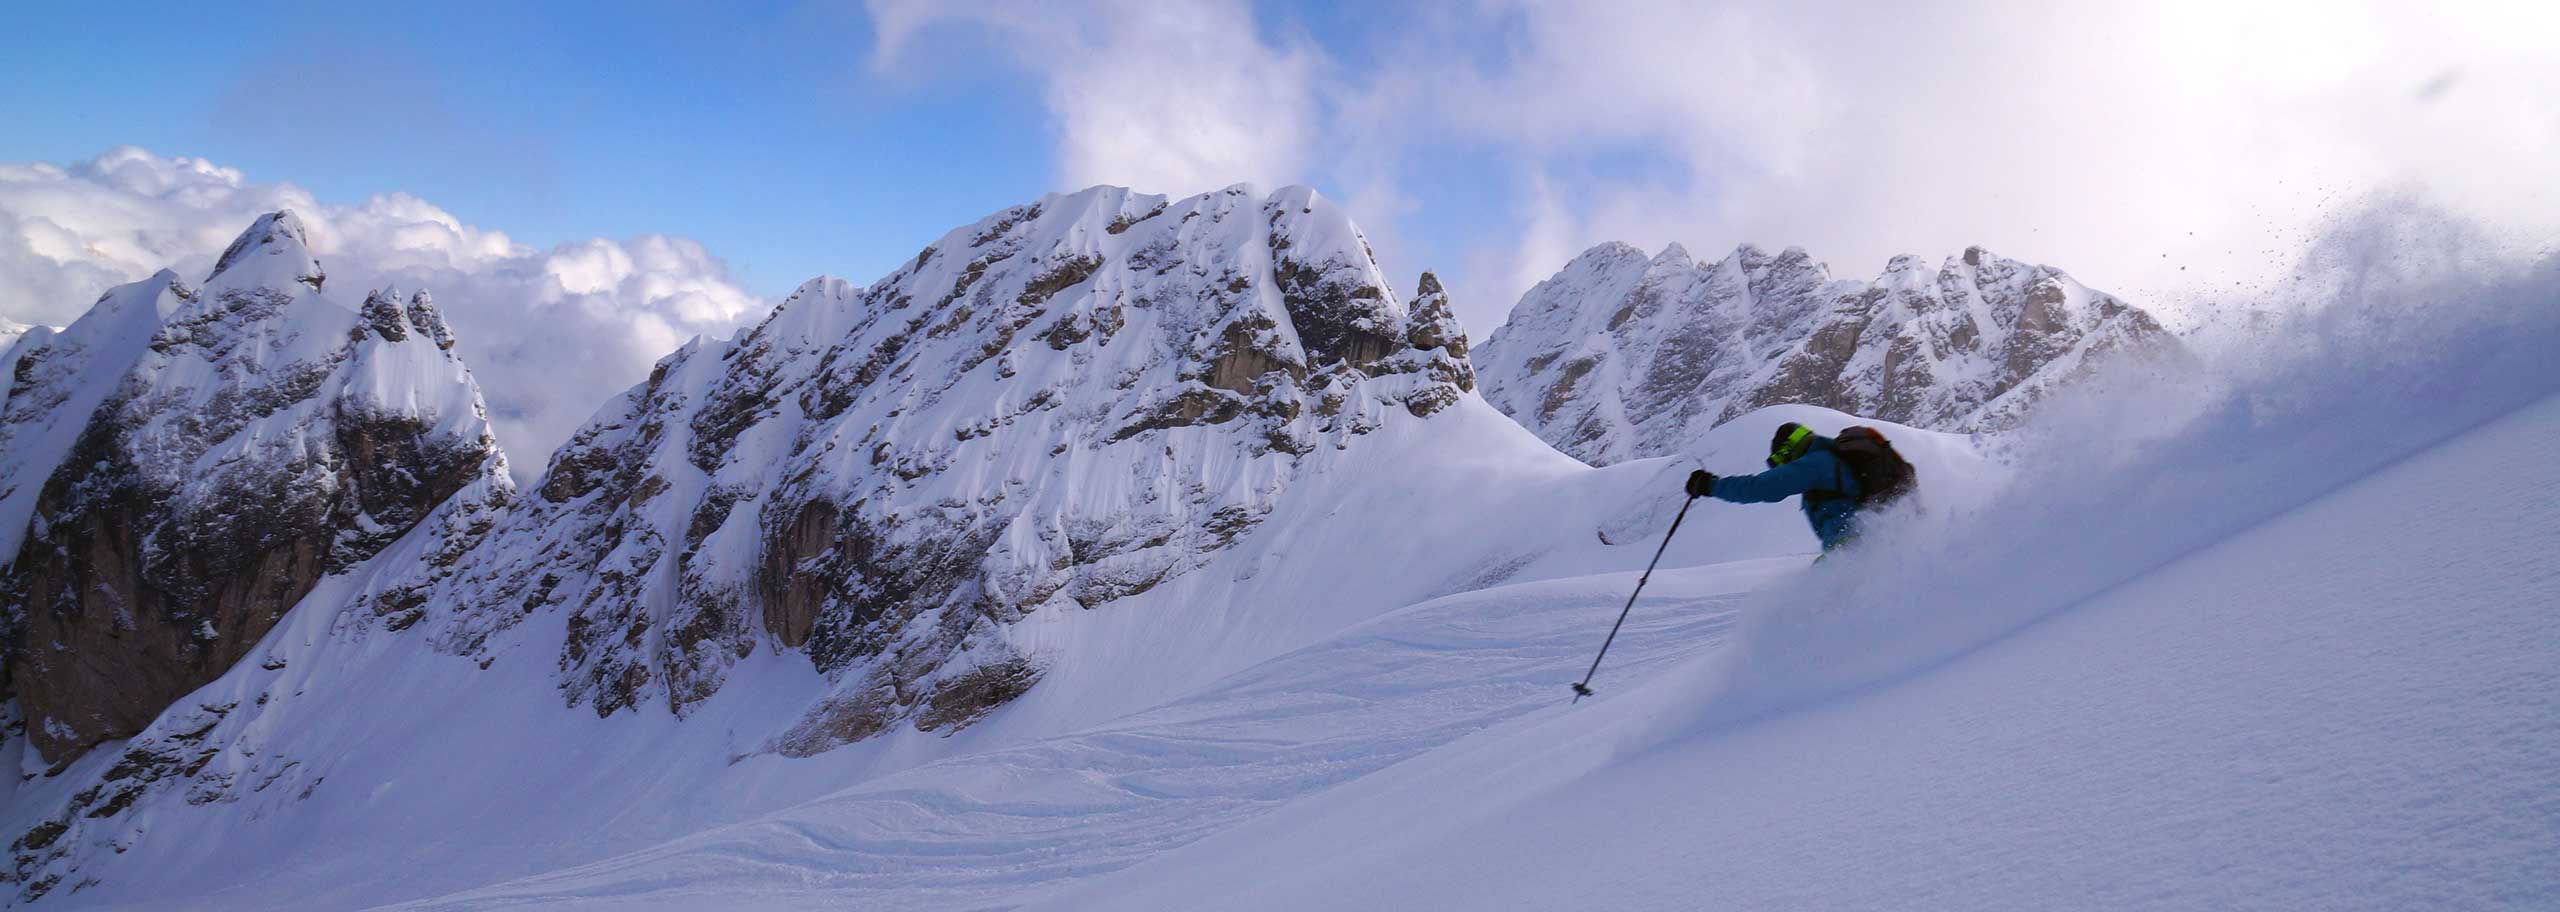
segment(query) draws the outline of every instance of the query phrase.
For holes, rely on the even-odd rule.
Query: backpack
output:
[[[1846,465],[1857,481],[1861,494],[1857,501],[1861,509],[1885,506],[1911,492],[1917,484],[1915,468],[1897,452],[1889,441],[1876,428],[1853,426],[1843,430],[1834,438],[1832,448],[1835,456]]]

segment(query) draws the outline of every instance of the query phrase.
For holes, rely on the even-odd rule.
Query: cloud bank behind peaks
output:
[[[1393,273],[1437,267],[1468,327],[1489,332],[1525,290],[1582,250],[1606,241],[1707,250],[1804,245],[1845,274],[1871,275],[1897,253],[1939,257],[1975,245],[2050,264],[2174,319],[2282,282],[2320,227],[2377,193],[2408,194],[2489,229],[2489,240],[2528,255],[2560,232],[2560,66],[2546,36],[2560,32],[2560,4],[2167,0],[2115,5],[1948,0],[1909,4],[1784,0],[1504,0],[1403,4],[1271,4],[1238,0],[937,3],[926,0],[866,0],[877,28],[872,70],[929,79],[1017,70],[1040,85],[1054,125],[1057,185],[1109,182],[1180,195],[1240,181],[1316,184],[1354,211]]]
[[[1308,46],[1261,41],[1251,9],[1236,3],[1158,3],[1145,0],[1094,0],[1084,3],[1014,2],[955,4],[916,0],[867,0],[877,42],[869,65],[879,74],[930,64],[929,31],[953,27],[979,30],[1039,84],[1054,121],[1058,185],[1066,189],[1104,183],[1185,195],[1247,181],[1273,185],[1299,181],[1318,161],[1316,72],[1321,56]]]
[[[301,214],[335,293],[360,301],[364,289],[390,285],[430,291],[460,338],[460,349],[482,383],[499,434],[521,472],[538,472],[552,450],[610,396],[643,379],[654,361],[696,334],[725,335],[771,306],[731,281],[725,263],[694,240],[660,235],[574,241],[544,251],[463,222],[444,209],[405,193],[378,195],[354,206],[323,203],[292,183],[253,183],[239,171],[200,159],[164,157],[126,146],[76,165],[0,164],[0,321],[61,325],[76,319],[104,290],[169,267],[191,280],[202,278],[221,250],[260,214],[285,207]]]

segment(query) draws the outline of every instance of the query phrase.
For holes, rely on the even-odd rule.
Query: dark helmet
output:
[[[1808,428],[1794,422],[1787,422],[1778,427],[1772,438],[1767,465],[1773,468],[1801,457],[1809,449],[1814,433]]]

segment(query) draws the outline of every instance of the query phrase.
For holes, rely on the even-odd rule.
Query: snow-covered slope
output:
[[[2553,398],[2109,592],[2058,618],[1874,688],[1751,722],[1691,721],[1721,696],[1692,673],[1663,673],[1617,703],[1529,713],[1510,725],[1028,908],[1908,909],[2547,908],[2560,900],[2560,861],[2548,805],[2560,782],[2560,577],[2549,557],[2560,536],[2560,463],[2532,457],[2560,433],[2560,398]],[[2488,473],[2510,480],[2511,509],[2477,511],[2460,480]],[[1701,599],[1672,609],[1709,617],[1730,609]]]
[[[1839,661],[1851,644],[1771,619],[1809,580],[1803,557],[1720,563],[1659,573],[1603,675],[1599,701],[1561,701],[1634,574],[1601,574],[1477,590],[1412,607],[1237,675],[1197,696],[1071,735],[920,767],[756,820],[606,861],[404,906],[417,909],[1104,908],[2044,908],[2082,904],[2153,907],[2538,906],[2559,877],[2536,801],[2560,785],[2555,576],[2542,555],[2560,536],[2560,472],[2538,467],[2516,477],[2521,508],[2474,520],[2457,480],[2513,463],[2560,431],[2556,397],[2114,588],[2042,625],[1978,640],[1952,661],[1887,647],[1888,675],[1839,692],[1797,663]],[[1947,610],[1961,588],[1911,592],[1923,610]],[[1841,631],[1875,617],[1864,605],[1831,605]],[[1742,684],[1751,663],[1787,671]],[[2079,574],[2046,585],[2099,585]]]
[[[503,468],[476,387],[428,298],[378,290],[351,308],[323,294],[325,278],[291,212],[263,216],[233,244],[200,287],[166,273],[112,290],[84,317],[63,331],[33,330],[13,344],[0,424],[0,600],[4,600],[8,692],[23,716],[33,769],[77,757],[95,744],[137,733],[172,701],[219,675],[242,656],[321,576],[353,567],[419,523],[431,509],[470,485],[503,492]]]
[[[1934,430],[1964,431],[2006,428],[2057,384],[2083,373],[2092,358],[2120,350],[2177,352],[2178,346],[2149,315],[2111,296],[2086,288],[2056,269],[2012,261],[1974,247],[1932,269],[1915,256],[1896,257],[1873,282],[1836,279],[1798,247],[1773,256],[1747,244],[1719,261],[1695,261],[1676,243],[1651,258],[1622,243],[1596,246],[1529,291],[1475,355],[1487,399],[1566,452],[1595,464],[1684,452],[1706,430],[1753,409],[1776,404],[1811,404]]]

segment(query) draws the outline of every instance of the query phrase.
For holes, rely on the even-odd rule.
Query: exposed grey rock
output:
[[[1474,357],[1488,400],[1566,452],[1598,465],[1678,451],[1723,420],[1768,405],[1798,402],[1936,430],[1971,431],[2008,426],[2048,390],[2086,370],[2092,356],[2127,351],[2178,352],[2180,346],[2148,314],[2114,297],[2084,287],[2056,269],[1999,258],[1976,247],[1932,269],[1916,257],[1896,257],[1874,282],[1837,280],[1799,248],[1772,255],[1747,244],[1715,263],[1694,261],[1676,244],[1651,257],[1623,244],[1605,244],[1588,251],[1530,291]]]
[[[805,756],[901,726],[949,732],[1034,687],[1045,669],[1006,633],[1036,611],[1100,610],[1196,568],[1254,528],[1308,456],[1446,406],[1472,384],[1461,333],[1433,279],[1414,314],[1390,291],[1364,240],[1337,207],[1301,187],[1259,198],[1240,187],[1177,201],[1103,187],[1009,209],[952,233],[868,289],[825,278],[804,285],[759,325],[726,342],[700,340],[673,354],[556,453],[539,491],[457,562],[393,577],[362,597],[367,606],[424,606],[439,647],[469,656],[537,613],[566,615],[557,661],[562,697],[605,717],[650,704],[682,716],[722,687],[733,664],[761,648],[798,654],[833,683],[795,725],[766,737],[765,750]]]

